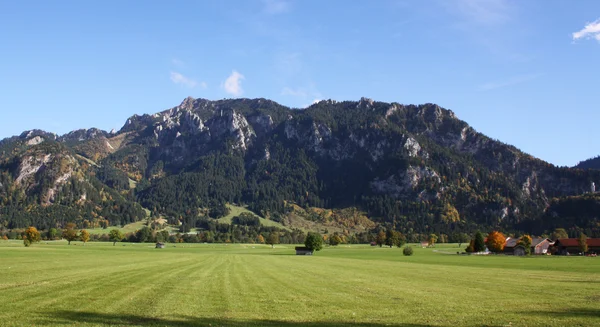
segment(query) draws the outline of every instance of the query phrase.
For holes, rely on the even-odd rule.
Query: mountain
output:
[[[587,169],[593,169],[600,170],[600,156],[597,156],[597,157],[589,159],[583,161],[578,163],[574,168]]]
[[[436,232],[449,234],[480,229],[500,228],[506,231],[541,233],[559,227],[586,229],[595,234],[599,229],[592,219],[572,220],[550,219],[548,209],[557,201],[589,192],[591,183],[600,181],[600,171],[556,167],[476,131],[452,112],[433,104],[413,105],[379,102],[364,98],[359,101],[320,101],[305,109],[292,109],[265,99],[232,99],[216,101],[187,98],[180,105],[156,114],[131,116],[118,132],[109,133],[98,130],[79,130],[60,137],[38,130],[0,141],[1,165],[4,189],[18,190],[37,197],[33,203],[42,208],[52,208],[67,190],[66,181],[91,185],[91,193],[111,192],[135,212],[140,205],[154,213],[196,225],[200,216],[220,217],[225,214],[227,203],[245,204],[251,210],[275,221],[285,222],[301,208],[308,212],[322,212],[311,208],[341,209],[357,208],[376,223],[395,228],[407,234]],[[31,152],[37,153],[34,166],[55,167],[57,158],[67,158],[67,171],[39,176],[49,186],[38,188],[38,178],[24,183],[22,167]],[[110,215],[107,203],[96,204],[104,217]],[[317,214],[305,214],[303,219],[324,219]],[[76,201],[62,201],[59,205],[72,206]],[[81,178],[71,177],[79,171]]]

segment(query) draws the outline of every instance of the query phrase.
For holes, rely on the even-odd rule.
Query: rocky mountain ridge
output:
[[[553,198],[582,195],[589,192],[591,184],[600,182],[600,172],[556,167],[479,133],[452,112],[434,104],[412,105],[379,102],[364,98],[359,101],[321,101],[301,110],[287,108],[267,99],[234,99],[215,101],[185,98],[180,105],[158,113],[132,116],[118,132],[107,132],[95,129],[75,131],[62,136],[35,130],[0,142],[0,152],[5,161],[12,157],[3,150],[15,144],[25,147],[41,146],[45,141],[58,143],[73,153],[72,159],[57,185],[71,176],[84,159],[91,160],[85,166],[86,173],[98,178],[105,186],[127,195],[131,202],[139,203],[156,213],[174,216],[197,216],[202,208],[222,206],[226,202],[242,203],[265,216],[280,219],[289,211],[284,204],[289,202],[308,207],[340,208],[357,207],[382,224],[390,224],[403,231],[451,231],[498,227],[509,230],[543,231],[554,227],[558,220],[552,219],[552,225],[545,225],[543,217]],[[24,177],[13,169],[9,175],[14,185],[20,184]],[[595,228],[588,220],[561,227]],[[456,211],[460,219],[446,219]],[[54,195],[61,187],[54,187]]]

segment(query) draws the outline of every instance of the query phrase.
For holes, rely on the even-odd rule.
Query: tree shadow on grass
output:
[[[47,313],[45,317],[35,323],[39,326],[76,325],[86,324],[106,326],[155,326],[184,327],[234,327],[257,326],[274,327],[278,326],[285,327],[324,327],[328,326],[335,327],[356,327],[360,326],[369,327],[381,327],[385,326],[398,327],[431,327],[435,325],[421,324],[402,324],[404,323],[392,324],[362,323],[348,321],[344,322],[328,322],[324,321],[310,322],[294,322],[271,320],[238,320],[215,318],[208,318],[184,316],[177,319],[161,318],[153,318],[130,314],[118,314],[74,311],[56,311],[58,312]]]
[[[600,319],[600,309],[592,308],[571,308],[560,311],[548,311],[526,312],[522,312],[525,314],[535,315],[550,316],[564,318],[596,318]]]

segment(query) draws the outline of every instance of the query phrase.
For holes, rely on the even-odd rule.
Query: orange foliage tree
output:
[[[489,250],[492,252],[498,253],[503,251],[506,243],[506,239],[505,235],[500,232],[496,231],[493,231],[488,234],[486,244]]]

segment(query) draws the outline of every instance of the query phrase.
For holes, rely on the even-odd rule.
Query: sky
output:
[[[176,106],[187,96],[217,100],[225,98],[268,98],[293,108],[304,108],[321,99],[354,100],[366,97],[381,101],[409,104],[435,103],[452,111],[478,131],[556,165],[571,166],[582,160],[600,155],[600,139],[596,134],[600,119],[600,0],[436,0],[318,1],[314,0],[132,1],[56,1],[0,0],[0,139],[34,128],[62,134],[81,128],[119,129],[132,114],[154,113]]]

